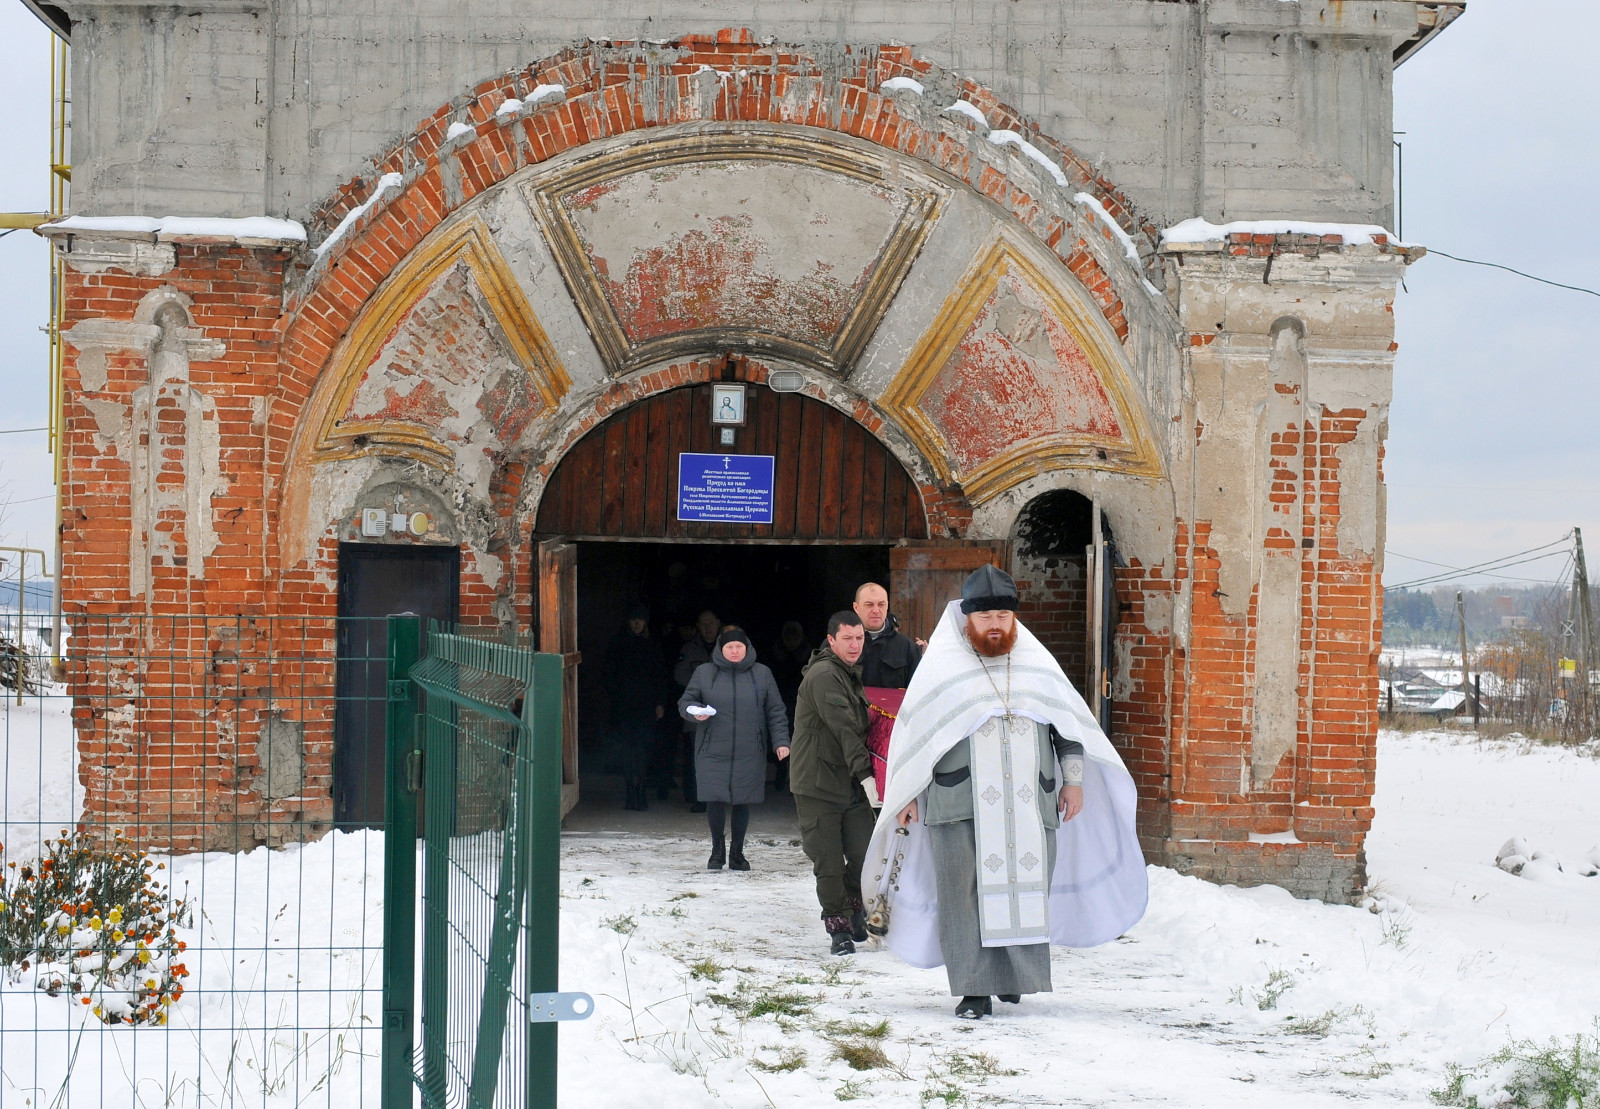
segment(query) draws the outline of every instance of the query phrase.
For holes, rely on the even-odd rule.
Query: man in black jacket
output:
[[[921,644],[899,632],[896,621],[889,611],[889,597],[884,587],[872,581],[860,586],[856,592],[853,609],[860,618],[866,633],[866,640],[860,663],[863,686],[902,689],[907,687],[921,657]]]

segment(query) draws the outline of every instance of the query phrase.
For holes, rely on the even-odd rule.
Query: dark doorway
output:
[[[411,612],[423,618],[453,624],[458,614],[459,549],[455,548],[342,544],[339,553],[338,606],[338,643],[333,777],[334,819],[340,828],[382,827],[384,818],[387,652],[386,616]]]
[[[578,644],[584,663],[579,672],[579,738],[584,804],[610,806],[612,792],[620,810],[619,779],[612,773],[604,660],[611,638],[623,627],[632,606],[642,602],[650,609],[650,623],[672,698],[678,693],[669,674],[701,611],[712,610],[722,624],[738,624],[750,634],[759,660],[770,662],[786,621],[800,622],[807,652],[823,642],[827,616],[851,605],[855,589],[866,580],[889,584],[889,546],[842,543],[838,545],[615,542],[579,542],[577,574]],[[664,744],[682,729],[672,702],[662,726]]]
[[[1032,499],[1018,516],[1012,548],[1012,568],[1021,588],[1022,618],[1057,659],[1066,674],[1101,720],[1103,728],[1110,732],[1110,682],[1113,663],[1117,611],[1113,568],[1118,562],[1110,523],[1091,499],[1071,490],[1052,490]]]

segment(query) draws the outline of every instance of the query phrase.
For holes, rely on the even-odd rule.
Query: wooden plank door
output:
[[[563,665],[562,702],[562,795],[561,810],[563,817],[577,803],[579,790],[578,763],[578,668],[582,658],[578,650],[577,619],[577,545],[560,538],[541,542],[538,551],[539,606],[538,649],[542,652],[561,655]]]
[[[949,601],[960,598],[962,585],[973,570],[991,563],[1005,569],[1009,560],[1009,542],[1003,540],[939,541],[911,541],[890,549],[890,582],[891,608],[899,621],[903,633],[922,640],[930,638]]]

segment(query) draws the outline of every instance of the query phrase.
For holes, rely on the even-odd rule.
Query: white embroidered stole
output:
[[[1047,853],[1044,828],[1038,814],[1039,745],[1034,721],[1021,715],[989,718],[971,737],[971,780],[974,797],[975,829],[980,932],[983,946],[992,947],[1049,942]]]

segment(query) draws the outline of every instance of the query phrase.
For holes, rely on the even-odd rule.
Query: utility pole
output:
[[[1460,650],[1462,663],[1461,688],[1464,696],[1464,705],[1471,702],[1472,695],[1472,687],[1468,673],[1468,657],[1463,594],[1460,590],[1456,592],[1456,607],[1458,618]]]
[[[1575,623],[1578,642],[1577,656],[1579,687],[1579,707],[1586,727],[1589,718],[1590,676],[1595,660],[1593,656],[1595,646],[1592,611],[1589,596],[1589,585],[1581,529],[1574,527],[1575,544],[1573,593],[1569,613]]]

